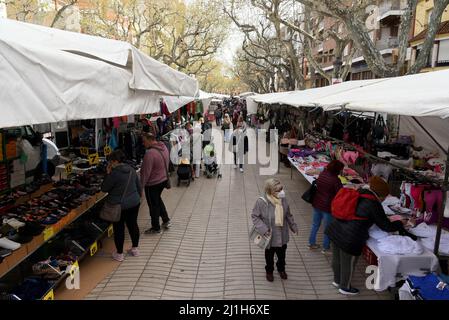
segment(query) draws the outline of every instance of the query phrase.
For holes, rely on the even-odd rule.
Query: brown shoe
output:
[[[267,281],[272,282],[274,281],[274,278],[273,273],[268,273],[267,271],[266,276]]]
[[[286,273],[287,272],[279,272],[281,279],[282,279],[286,280],[288,277]]]

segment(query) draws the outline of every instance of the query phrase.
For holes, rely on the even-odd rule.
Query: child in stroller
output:
[[[211,178],[217,174],[217,178],[221,178],[222,176],[220,172],[219,167],[216,160],[215,152],[213,144],[210,144],[206,145],[203,151],[204,152],[204,156],[205,174],[207,178]]]
[[[178,177],[177,186],[180,186],[181,182],[182,181],[183,181],[187,182],[187,186],[189,186],[192,178],[192,168],[189,159],[185,158],[181,160],[179,166],[178,164],[177,175]]]

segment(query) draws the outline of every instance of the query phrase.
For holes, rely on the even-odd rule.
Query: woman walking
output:
[[[223,123],[221,128],[223,131],[224,136],[224,140],[225,142],[229,142],[231,130],[232,130],[231,125],[232,123],[230,117],[228,113],[226,113],[224,117]]]
[[[249,148],[248,143],[248,138],[246,132],[244,128],[244,122],[238,122],[236,130],[232,134],[230,140],[229,149],[234,155],[234,169],[237,169],[237,165],[238,165],[242,174],[244,171],[243,167],[244,157],[247,152]]]
[[[109,157],[109,164],[107,168],[107,175],[104,180],[101,189],[104,192],[108,193],[106,201],[111,204],[121,204],[121,216],[120,221],[113,223],[114,235],[114,239],[116,250],[112,256],[114,260],[121,262],[124,260],[123,250],[125,235],[125,223],[127,227],[132,241],[132,248],[127,252],[133,256],[139,256],[138,248],[140,231],[138,226],[137,219],[140,205],[141,191],[141,185],[136,172],[130,165],[123,163],[125,160],[125,154],[120,150],[115,150]]]
[[[344,168],[344,164],[337,160],[333,160],[328,165],[324,171],[319,176],[316,182],[317,190],[314,196],[312,205],[313,207],[313,222],[309,239],[309,249],[317,249],[321,247],[316,244],[316,238],[323,218],[325,222],[324,230],[332,220],[331,209],[331,203],[338,191],[343,187],[341,182],[339,176]],[[330,250],[330,241],[328,236],[324,234],[323,243],[323,248],[322,253],[325,254]]]
[[[265,252],[265,256],[266,264],[265,268],[266,272],[266,279],[270,282],[274,281],[274,255],[276,254],[278,259],[276,265],[281,278],[285,280],[288,278],[285,268],[286,262],[285,263],[287,244],[289,241],[289,229],[296,234],[298,233],[298,227],[292,215],[287,201],[285,198],[285,193],[282,183],[277,179],[270,179],[265,182],[265,196],[257,200],[252,212],[252,220],[256,229],[259,234],[266,235],[271,234],[271,241]]]

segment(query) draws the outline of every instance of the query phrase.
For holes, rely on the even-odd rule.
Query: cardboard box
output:
[[[8,257],[7,262],[8,268],[11,269],[17,266],[27,255],[28,254],[27,247],[26,245],[22,245],[19,249],[16,250]]]

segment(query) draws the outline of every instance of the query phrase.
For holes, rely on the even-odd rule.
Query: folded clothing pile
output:
[[[420,243],[416,241],[413,241],[410,237],[406,236],[394,235],[389,235],[389,236],[378,239],[378,248],[383,252],[388,254],[399,255],[407,255],[411,254],[420,255],[424,252],[424,249]]]

